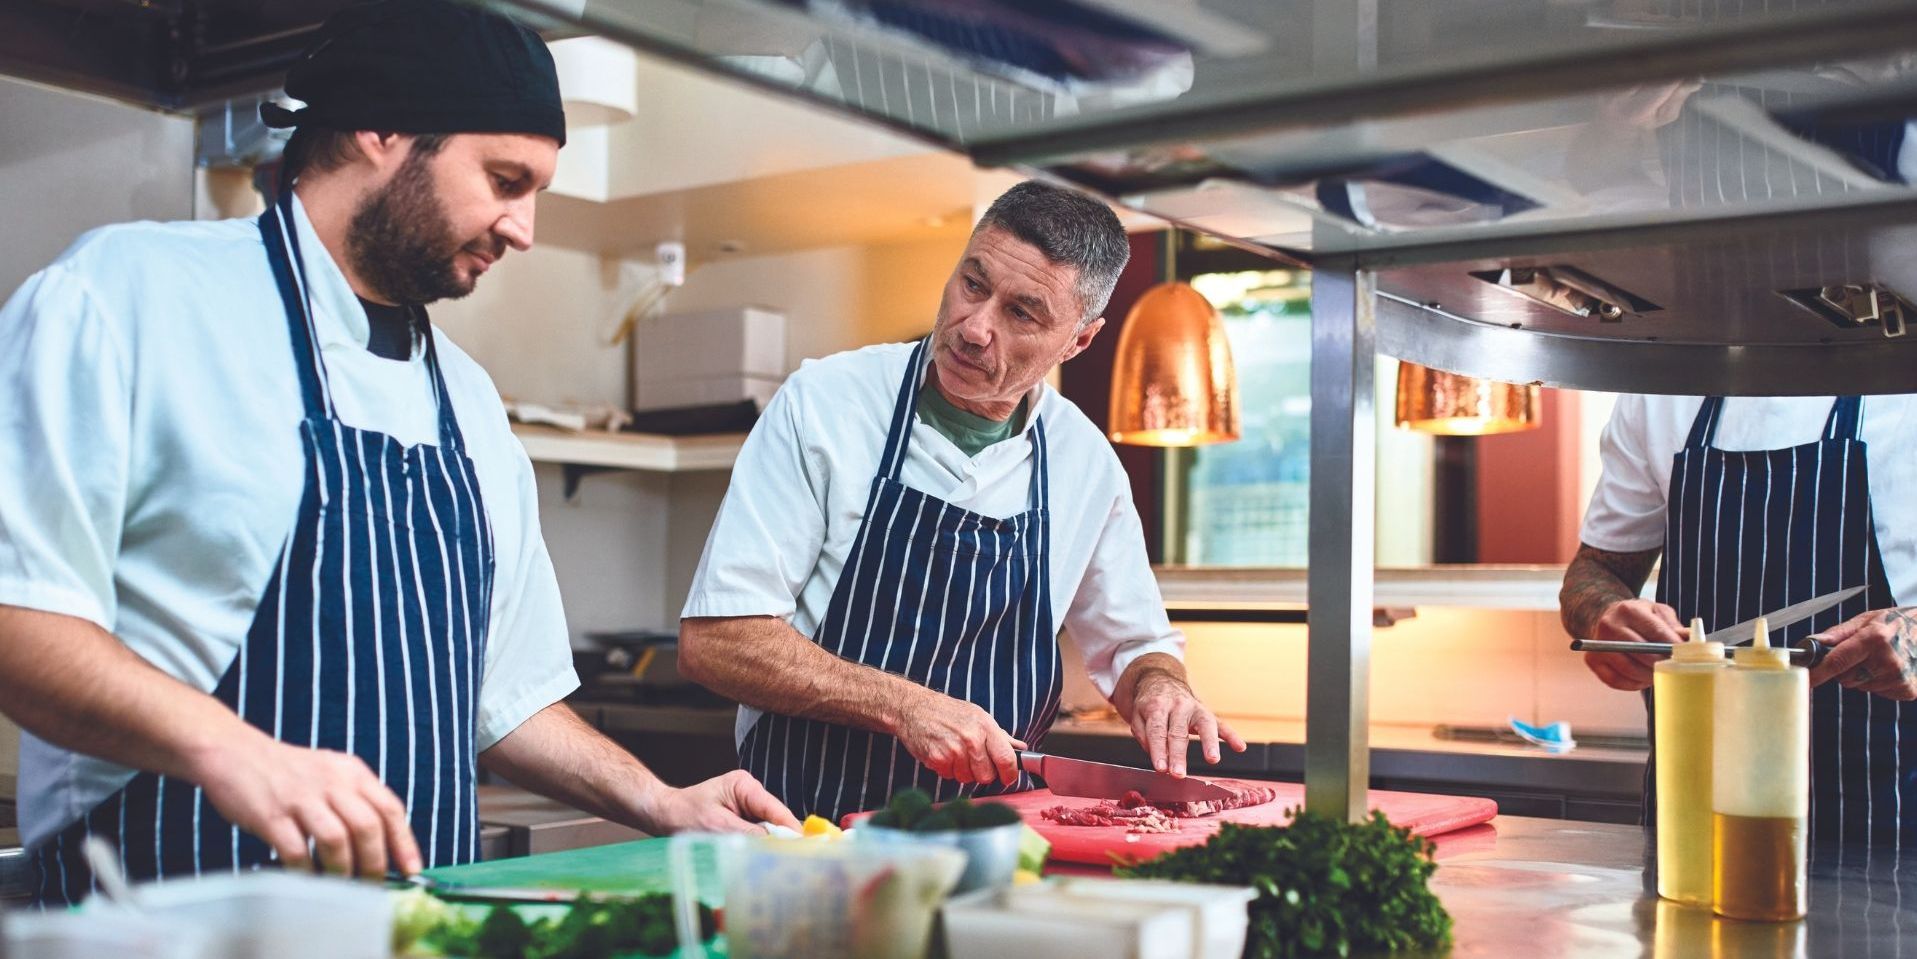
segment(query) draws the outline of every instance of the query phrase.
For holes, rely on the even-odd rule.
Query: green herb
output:
[[[915,789],[909,789],[896,794],[886,808],[875,813],[868,821],[872,826],[915,832],[926,832],[981,829],[1014,824],[1021,821],[1017,811],[1003,802],[974,802],[964,796],[934,808],[929,795]]]
[[[1391,824],[1379,813],[1358,824],[1296,810],[1291,825],[1284,827],[1252,827],[1227,823],[1204,845],[1176,850],[1149,861],[1116,870],[1119,876],[1249,886],[1259,891],[1250,908],[1250,930],[1244,956],[1265,959],[1348,955],[1408,949],[1434,949],[1450,943],[1451,919],[1427,884],[1436,867],[1429,842]]]
[[[542,917],[527,923],[512,906],[496,906],[478,923],[461,915],[448,915],[421,939],[444,955],[473,959],[604,959],[635,952],[653,957],[671,954],[678,946],[670,894],[651,894],[635,898],[580,902],[569,908],[562,918]],[[701,904],[699,920],[701,940],[710,939],[718,928],[713,911]]]

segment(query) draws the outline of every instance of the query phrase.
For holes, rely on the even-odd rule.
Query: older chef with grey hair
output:
[[[742,703],[737,731],[741,764],[798,814],[840,815],[882,805],[895,790],[917,786],[942,799],[1032,788],[1017,764],[1016,749],[1039,744],[1057,715],[1061,688],[1060,625],[1082,650],[1094,682],[1113,702],[1158,770],[1183,776],[1189,738],[1196,733],[1207,761],[1218,762],[1220,740],[1242,752],[1244,742],[1193,695],[1182,665],[1183,638],[1167,620],[1125,474],[1105,437],[1078,409],[1043,382],[1050,369],[1084,351],[1105,323],[1101,316],[1129,253],[1122,227],[1106,206],[1068,190],[1028,181],[1007,191],[987,210],[945,286],[933,333],[918,342],[869,347],[804,364],[775,396],[741,452],[682,615],[680,664],[693,678]]]

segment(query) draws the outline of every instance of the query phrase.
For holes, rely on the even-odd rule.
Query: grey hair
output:
[[[1079,322],[1081,328],[1102,314],[1129,258],[1129,242],[1117,217],[1103,202],[1069,189],[1030,179],[1012,187],[993,202],[975,228],[974,234],[994,226],[1037,248],[1051,263],[1078,268],[1076,287],[1083,310]]]

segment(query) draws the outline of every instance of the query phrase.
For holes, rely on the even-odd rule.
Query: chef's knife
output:
[[[1021,767],[1025,772],[1040,776],[1055,795],[1118,800],[1134,790],[1153,803],[1209,801],[1230,798],[1235,794],[1230,790],[1204,779],[1192,778],[1181,779],[1149,770],[1022,751],[1018,754]]]
[[[1782,608],[1770,614],[1735,624],[1707,634],[1705,640],[1732,645],[1754,638],[1757,619],[1766,620],[1768,631],[1777,631],[1829,609],[1862,592],[1865,587],[1859,586],[1830,593]],[[1669,656],[1672,651],[1672,644],[1585,640],[1572,641],[1572,651],[1592,653],[1625,653]],[[1815,667],[1831,648],[1812,639],[1803,646],[1791,647],[1790,656],[1795,665]]]
[[[439,898],[456,901],[564,905],[607,898],[604,894],[592,893],[571,889],[558,889],[527,887],[497,887],[473,885],[437,880],[422,873],[407,877],[389,873],[388,884],[416,886]]]
[[[1710,632],[1705,637],[1706,641],[1720,642],[1729,647],[1754,638],[1756,624],[1760,618],[1766,621],[1768,630],[1774,633],[1833,607],[1865,590],[1865,586],[1856,586],[1809,599],[1745,621]]]

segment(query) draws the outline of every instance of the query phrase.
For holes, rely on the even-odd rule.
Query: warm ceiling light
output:
[[[1403,361],[1399,365],[1396,398],[1396,422],[1397,426],[1435,435],[1472,436],[1514,432],[1537,428],[1540,424],[1540,388],[1535,384],[1512,384],[1442,371]]]
[[[1150,446],[1186,447],[1238,440],[1241,431],[1235,370],[1222,319],[1208,300],[1186,283],[1167,282],[1149,289],[1130,310],[1121,333],[1114,363],[1108,435],[1114,442]]]

